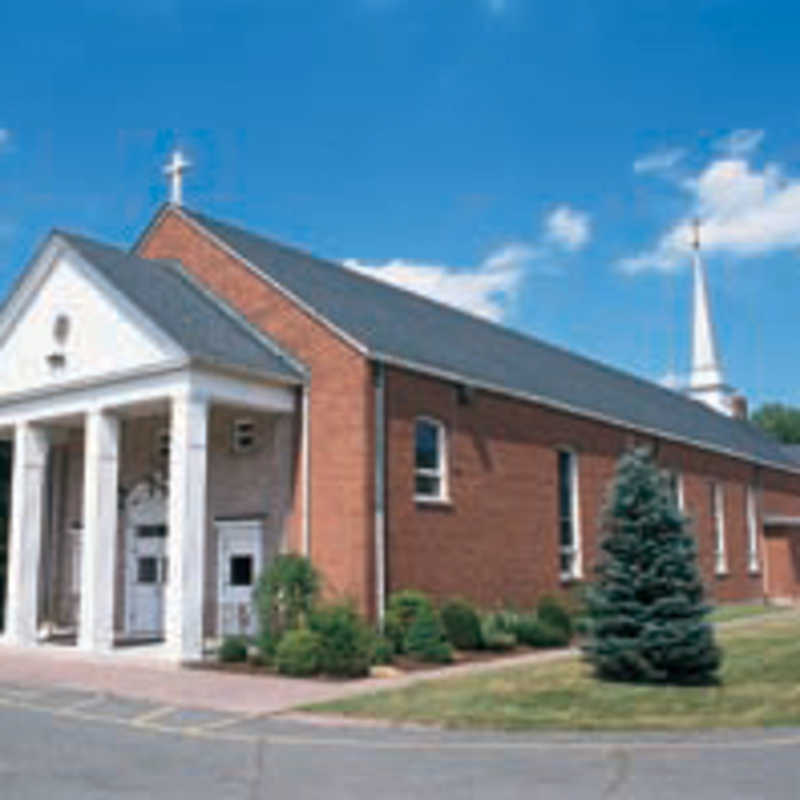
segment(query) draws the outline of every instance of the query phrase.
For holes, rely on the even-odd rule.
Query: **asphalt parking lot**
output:
[[[276,716],[256,716],[179,708],[56,687],[44,689],[5,684],[0,685],[0,796],[6,800],[90,800],[112,798],[191,798],[195,800],[232,800],[273,797],[302,798],[508,798],[642,798],[797,799],[800,782],[800,730],[675,735],[521,735],[322,725]]]

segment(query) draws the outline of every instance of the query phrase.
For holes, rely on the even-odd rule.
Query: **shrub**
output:
[[[483,645],[488,650],[502,651],[512,649],[516,644],[516,637],[513,628],[509,628],[511,620],[509,613],[500,611],[487,614],[481,619],[481,633]]]
[[[482,643],[481,630],[479,617],[471,604],[464,600],[457,599],[448,602],[441,608],[441,617],[448,640],[458,649],[467,650],[475,650],[480,648]]]
[[[246,638],[239,636],[226,636],[223,640],[219,647],[217,655],[220,662],[230,663],[247,661],[248,651],[248,646]]]
[[[540,621],[549,627],[562,632],[567,640],[571,638],[573,631],[573,621],[565,607],[554,598],[545,596],[541,598],[537,606],[537,615]]]
[[[349,604],[338,604],[323,607],[314,611],[310,618],[310,629],[319,636],[321,647],[321,668],[326,674],[348,677],[362,676],[368,674],[371,658],[373,634],[365,622]]]
[[[570,637],[564,630],[553,626],[549,623],[533,614],[521,616],[518,621],[516,631],[517,640],[521,643],[533,647],[563,647],[569,643]]]
[[[438,616],[432,608],[428,606],[421,606],[407,634],[404,645],[407,653],[421,661],[439,663],[449,663],[452,659],[452,650],[445,638],[444,629]]]
[[[396,653],[405,653],[405,641],[409,631],[420,611],[424,609],[433,613],[433,606],[429,598],[422,592],[415,590],[404,590],[392,594],[388,600],[384,630],[385,634],[392,643]]]
[[[309,676],[317,674],[320,670],[322,654],[322,648],[319,635],[307,629],[302,628],[288,631],[283,635],[276,649],[276,665],[279,672],[286,675],[295,676]]]
[[[392,642],[385,636],[375,635],[372,641],[371,652],[370,656],[371,664],[378,665],[387,665],[393,663],[394,651],[394,647]]]
[[[277,556],[259,578],[255,591],[255,596],[260,625],[260,647],[267,656],[273,655],[282,636],[287,631],[296,629],[306,621],[318,594],[320,582],[319,576],[312,564],[307,558],[294,554],[282,554]]]

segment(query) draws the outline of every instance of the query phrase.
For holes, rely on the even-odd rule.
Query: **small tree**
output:
[[[260,625],[260,645],[263,652],[269,656],[273,655],[280,639],[286,631],[296,629],[306,623],[319,591],[320,577],[308,558],[295,554],[282,554],[277,556],[259,578],[255,591],[255,595]]]
[[[704,601],[704,589],[697,561],[695,542],[688,528],[688,520],[677,507],[665,475],[660,473],[646,450],[640,449],[622,456],[604,516],[602,551],[595,584],[588,590],[589,638],[584,651],[599,677],[614,680],[695,685],[713,682],[720,663],[720,653],[714,643],[712,626],[704,619],[709,610]]]

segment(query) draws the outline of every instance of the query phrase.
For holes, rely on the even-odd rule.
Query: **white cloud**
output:
[[[0,128],[0,152],[10,143],[11,137],[11,131],[7,128]]]
[[[456,307],[473,314],[497,321],[503,318],[521,283],[526,269],[541,254],[538,249],[523,243],[513,243],[494,251],[475,269],[459,269],[437,264],[427,264],[397,259],[378,265],[368,265],[356,259],[348,259],[343,262],[345,266],[358,272]]]
[[[716,140],[713,144],[714,148],[730,156],[744,156],[754,151],[760,144],[764,137],[764,131],[760,129],[743,129],[735,129],[730,133]]]
[[[674,167],[686,156],[687,152],[684,148],[671,148],[653,152],[640,157],[634,161],[633,168],[636,173],[664,172]]]
[[[622,261],[619,265],[627,272],[638,272],[650,269],[669,271],[687,263],[686,255],[691,241],[691,218],[698,215],[702,221],[701,239],[704,252],[729,254],[743,258],[761,256],[800,246],[800,180],[787,178],[777,166],[769,165],[761,170],[755,169],[745,159],[727,157],[711,161],[697,177],[685,182],[682,187],[690,197],[690,213],[678,220],[662,235],[653,249]]]
[[[568,251],[577,251],[587,244],[591,235],[591,224],[589,215],[585,212],[579,211],[566,205],[561,205],[552,211],[545,219],[546,238]]]

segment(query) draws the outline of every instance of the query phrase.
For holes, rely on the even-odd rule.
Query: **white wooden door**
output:
[[[164,631],[164,617],[165,589],[168,578],[167,540],[167,528],[165,524],[133,526],[128,568],[130,584],[129,593],[130,604],[129,613],[129,629],[132,634],[160,636]]]
[[[258,630],[257,615],[253,595],[253,591],[262,567],[262,553],[263,525],[261,520],[217,521],[218,541],[218,566],[219,578],[218,601],[219,612],[218,619],[219,635],[255,635]]]
[[[133,489],[126,500],[125,509],[126,543],[126,594],[125,617],[127,633],[136,636],[158,637],[164,634],[165,590],[169,572],[168,555],[168,531],[166,523],[167,505],[167,495],[163,488],[150,482],[142,482]]]

